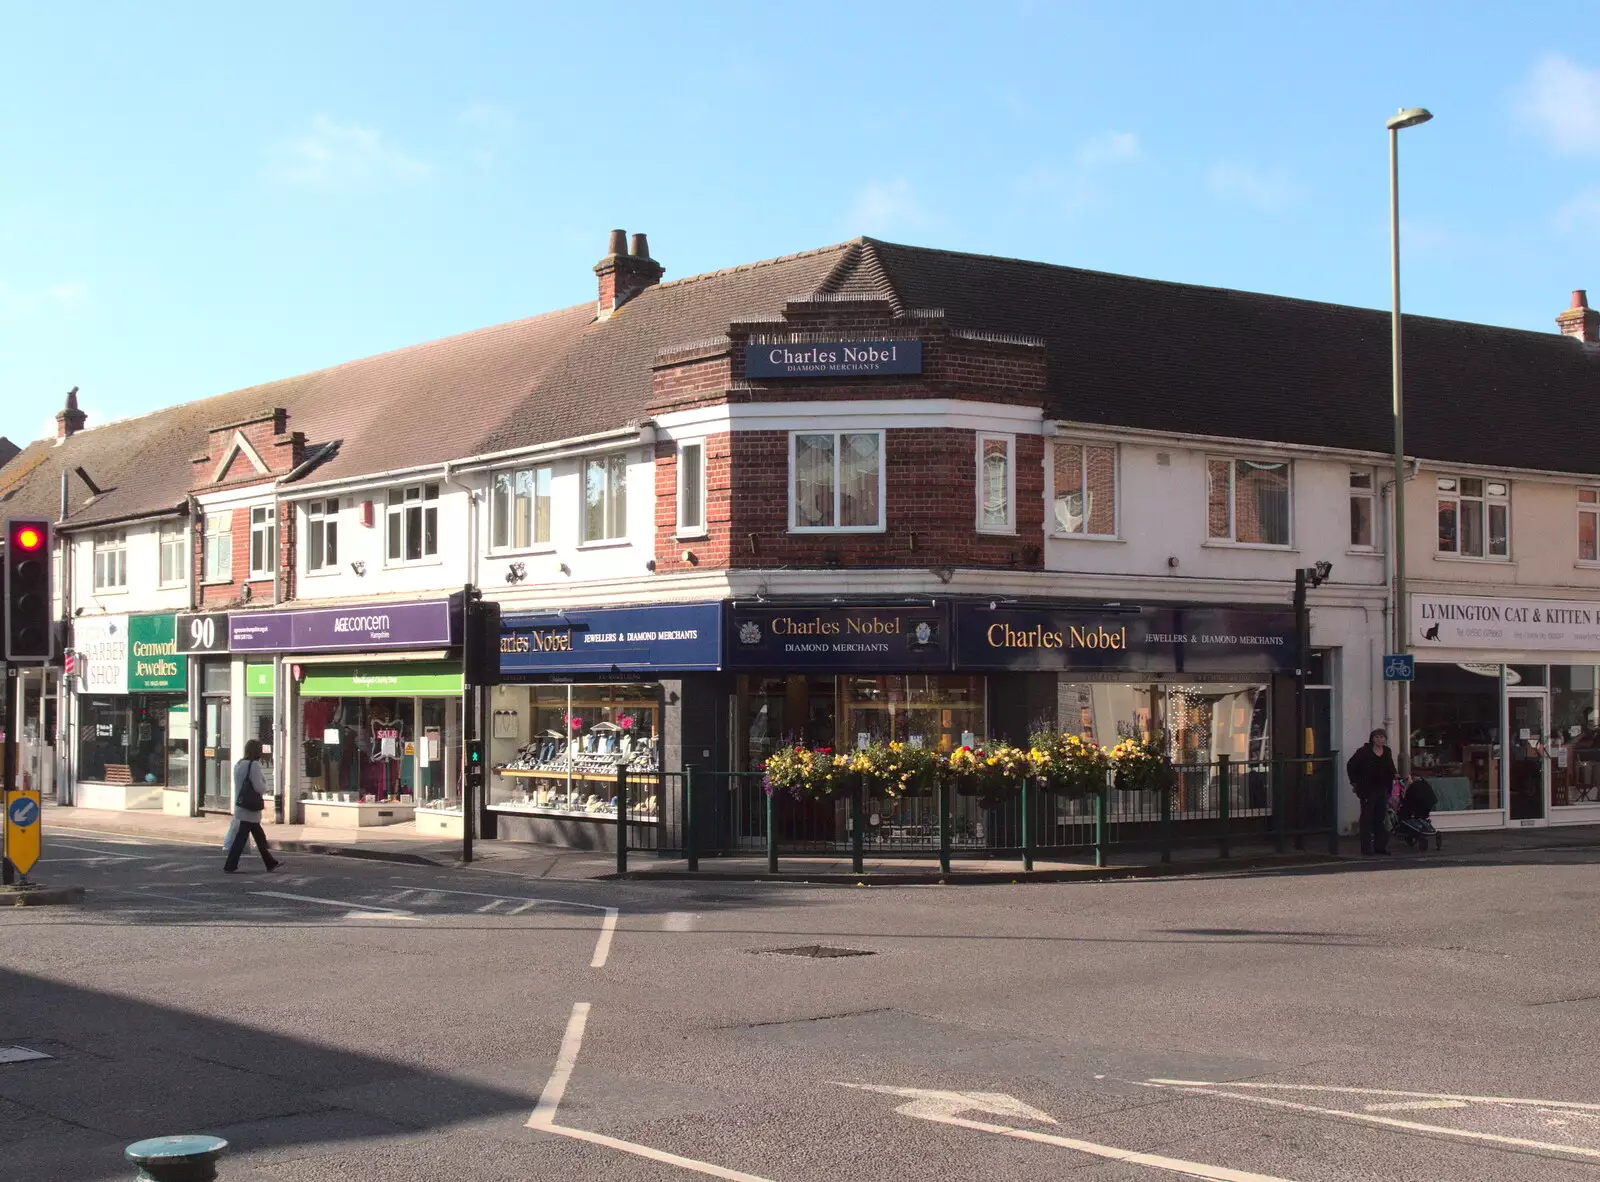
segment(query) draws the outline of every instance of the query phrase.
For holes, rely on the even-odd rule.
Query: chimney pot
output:
[[[86,426],[87,414],[79,409],[77,397],[78,387],[74,386],[67,394],[64,409],[55,415],[57,426],[57,440],[68,439]]]
[[[611,231],[608,253],[594,268],[598,281],[597,316],[601,321],[607,319],[629,300],[661,279],[665,268],[649,257],[647,236],[642,233],[633,235],[632,252],[629,252],[626,232],[620,229]]]
[[[1587,343],[1600,343],[1600,312],[1588,307],[1586,289],[1572,290],[1570,307],[1556,317],[1556,322],[1561,333]]]

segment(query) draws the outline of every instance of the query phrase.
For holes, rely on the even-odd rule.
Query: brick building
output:
[[[68,788],[88,803],[187,810],[225,804],[228,764],[249,736],[266,742],[280,819],[458,829],[464,685],[446,597],[470,582],[503,606],[506,679],[483,702],[492,776],[477,822],[487,833],[605,845],[616,821],[606,782],[615,767],[749,771],[784,741],[844,746],[884,736],[939,747],[1051,725],[1096,737],[1160,733],[1180,760],[1257,762],[1295,750],[1296,621],[1289,608],[1296,570],[1326,560],[1334,573],[1311,597],[1307,724],[1317,751],[1349,750],[1391,714],[1378,668],[1390,615],[1387,316],[1378,312],[862,240],[670,282],[642,236],[617,232],[597,267],[596,301],[89,430],[74,398],[56,440],[36,443],[0,472],[0,495],[59,517],[68,552],[61,600],[79,651],[99,654],[47,719],[53,681],[32,700]],[[1470,600],[1503,615],[1513,596],[1561,612],[1600,587],[1600,430],[1584,412],[1600,374],[1595,315],[1579,292],[1550,335],[1413,317],[1407,334],[1411,614]],[[1579,735],[1599,705],[1600,633],[1454,637],[1426,664],[1415,749],[1449,791],[1448,824],[1600,820],[1600,799]],[[115,666],[117,634],[170,635],[186,676],[151,686]],[[726,793],[713,820],[734,836],[749,829],[751,802]],[[1503,739],[1513,715],[1544,736],[1541,754]],[[1562,431],[1486,430],[1507,415]],[[1238,808],[1260,807],[1245,781]]]

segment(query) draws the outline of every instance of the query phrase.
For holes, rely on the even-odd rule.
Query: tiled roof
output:
[[[1048,415],[1069,420],[1207,435],[1383,451],[1390,446],[1388,317],[1376,311],[859,239],[807,252],[661,284],[644,290],[602,322],[588,303],[209,398],[31,445],[0,470],[0,514],[56,514],[60,473],[82,468],[102,493],[70,474],[71,524],[86,524],[177,508],[190,488],[190,457],[205,449],[207,428],[280,405],[311,446],[338,445],[305,479],[357,477],[579,436],[643,420],[651,399],[651,368],[663,351],[722,337],[731,322],[774,320],[788,302],[810,298],[881,298],[897,311],[939,309],[953,329],[1041,339],[1049,344]],[[1425,457],[1488,465],[1581,472],[1600,470],[1600,418],[1588,410],[1600,390],[1600,350],[1561,336],[1409,316],[1406,321],[1408,451]]]
[[[871,246],[907,306],[944,308],[951,325],[1035,335],[1049,342],[1048,414],[1062,419],[1148,429],[1376,451],[1392,448],[1390,321],[1386,312],[1251,293],[1149,280],[1040,263],[873,242]],[[1406,315],[1404,322],[1406,452],[1427,458],[1495,466],[1578,472],[1600,472],[1600,349],[1558,335]]]

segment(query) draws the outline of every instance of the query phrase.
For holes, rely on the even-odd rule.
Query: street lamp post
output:
[[[1398,156],[1398,134],[1400,130],[1428,122],[1433,116],[1425,108],[1402,109],[1385,122],[1389,133],[1392,315],[1391,322],[1393,405],[1394,515],[1394,563],[1393,651],[1399,654],[1407,652],[1408,613],[1406,599],[1404,466],[1404,432],[1400,274]],[[1409,682],[1397,682],[1397,710],[1395,743],[1400,774],[1407,777],[1410,772],[1410,721]]]

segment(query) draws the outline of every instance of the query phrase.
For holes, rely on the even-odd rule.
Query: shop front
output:
[[[72,799],[79,807],[109,809],[163,809],[168,792],[179,793],[186,807],[189,787],[188,663],[177,654],[174,614],[80,617],[74,621],[73,645],[77,655],[76,691],[72,705],[73,780]]]
[[[625,811],[632,824],[658,824],[659,793],[652,789],[658,771],[681,768],[685,710],[706,699],[706,683],[721,667],[721,604],[656,605],[502,616],[501,683],[489,694],[485,720],[489,768],[487,810],[494,815],[497,837],[595,849],[615,849],[617,818]],[[618,789],[620,770],[630,782],[626,800]]]
[[[263,741],[265,761],[277,755],[270,738],[281,733],[285,758],[274,763],[272,780],[284,794],[280,817],[315,827],[347,829],[415,823],[420,832],[460,836],[462,823],[460,778],[462,666],[450,651],[457,638],[450,602],[440,601],[359,604],[338,607],[230,614],[227,640],[243,691],[241,712],[247,737]]]
[[[1436,824],[1458,828],[1600,823],[1600,602],[1414,594],[1410,603],[1411,643],[1418,659],[1410,692],[1412,769],[1432,784],[1439,801]]]

